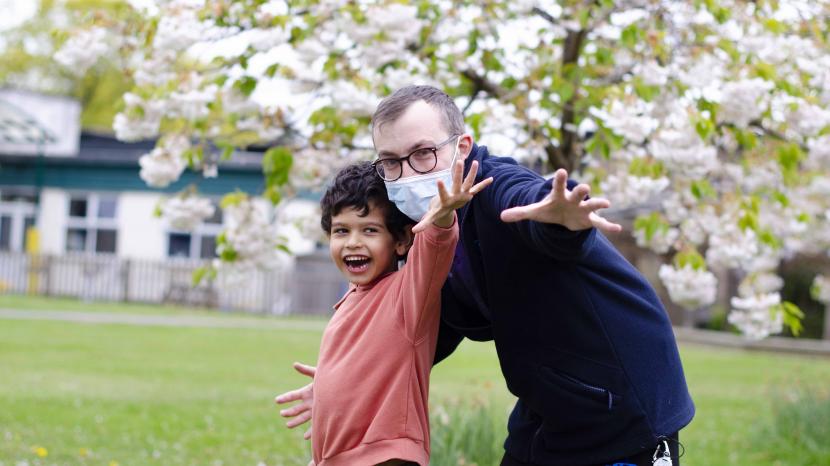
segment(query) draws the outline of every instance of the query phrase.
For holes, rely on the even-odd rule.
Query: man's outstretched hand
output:
[[[278,404],[284,404],[299,400],[299,403],[280,411],[280,415],[288,419],[285,426],[293,428],[308,422],[312,416],[313,394],[313,379],[316,373],[316,367],[295,362],[293,366],[296,371],[311,378],[312,382],[301,388],[287,392],[277,396],[274,401]],[[312,431],[310,427],[304,434],[304,439],[310,439]]]
[[[620,225],[609,221],[597,213],[598,210],[610,207],[610,203],[607,199],[601,198],[586,199],[590,192],[590,187],[585,184],[578,184],[572,191],[566,188],[568,175],[566,170],[558,169],[554,176],[551,192],[545,198],[538,202],[524,206],[512,207],[501,212],[501,220],[505,222],[517,222],[523,220],[531,220],[543,223],[553,223],[561,225],[573,231],[587,229],[593,227],[607,233],[617,233],[623,229]]]

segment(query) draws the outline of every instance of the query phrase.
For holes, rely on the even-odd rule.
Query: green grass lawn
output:
[[[303,465],[308,452],[299,432],[285,429],[272,400],[275,395],[305,382],[289,368],[292,361],[315,362],[320,330],[233,328],[178,328],[17,320],[0,320],[0,466],[83,465]],[[800,387],[830,386],[830,360],[689,346],[680,347],[689,384],[698,409],[694,422],[680,434],[687,451],[682,465],[763,465],[828,464],[799,462],[786,442],[769,450],[761,434],[773,423],[774,402],[796,395]],[[465,343],[452,357],[433,370],[431,398],[434,406],[477,409],[483,404],[490,405],[497,424],[502,425],[512,399],[503,385],[492,344]],[[87,310],[84,303],[63,307],[61,302],[48,300],[33,304],[28,308]],[[158,308],[159,313],[177,314],[177,309]],[[2,301],[0,308],[19,307]]]
[[[233,315],[237,317],[259,316],[259,314],[239,312],[233,313],[221,310],[197,307],[176,306],[152,304],[94,301],[88,302],[72,298],[37,296],[39,295],[0,294],[0,309],[14,309],[38,311],[66,311],[89,312],[124,313],[144,315],[177,315],[196,316]]]

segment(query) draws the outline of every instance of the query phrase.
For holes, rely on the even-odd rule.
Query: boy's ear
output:
[[[414,235],[412,232],[412,225],[405,226],[401,237],[396,241],[395,248],[395,252],[397,256],[404,256],[408,251],[412,245],[414,240]]]

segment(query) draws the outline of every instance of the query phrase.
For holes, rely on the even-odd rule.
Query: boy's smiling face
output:
[[[332,259],[349,282],[359,285],[367,284],[384,274],[395,270],[398,256],[404,255],[410,245],[408,239],[396,240],[386,226],[383,211],[370,202],[370,207],[367,215],[361,216],[360,211],[352,207],[347,207],[331,217],[330,250]]]

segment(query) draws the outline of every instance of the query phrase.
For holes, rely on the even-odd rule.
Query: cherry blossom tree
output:
[[[728,320],[749,338],[761,338],[788,328],[799,333],[801,311],[781,298],[782,279],[775,273],[780,262],[800,254],[825,254],[830,246],[830,51],[826,25],[830,17],[829,0],[695,0],[428,1],[262,0],[222,1],[177,0],[133,2],[130,9],[91,14],[85,27],[73,30],[55,59],[80,75],[101,60],[115,57],[134,84],[113,124],[117,137],[126,141],[158,137],[158,147],[141,159],[141,177],[152,186],[165,186],[177,179],[186,166],[214,177],[218,162],[233,156],[234,148],[257,142],[273,147],[264,154],[265,198],[275,204],[297,190],[321,185],[340,165],[373,155],[368,120],[380,98],[411,82],[436,85],[455,97],[475,138],[496,153],[511,155],[547,173],[562,167],[612,201],[617,209],[637,217],[632,226],[638,244],[667,257],[659,275],[674,302],[691,311],[714,303],[720,270],[741,278]],[[242,214],[225,238],[220,266],[253,257],[261,265],[276,245],[270,239],[268,218]],[[250,198],[234,193],[224,205],[245,212]]]

